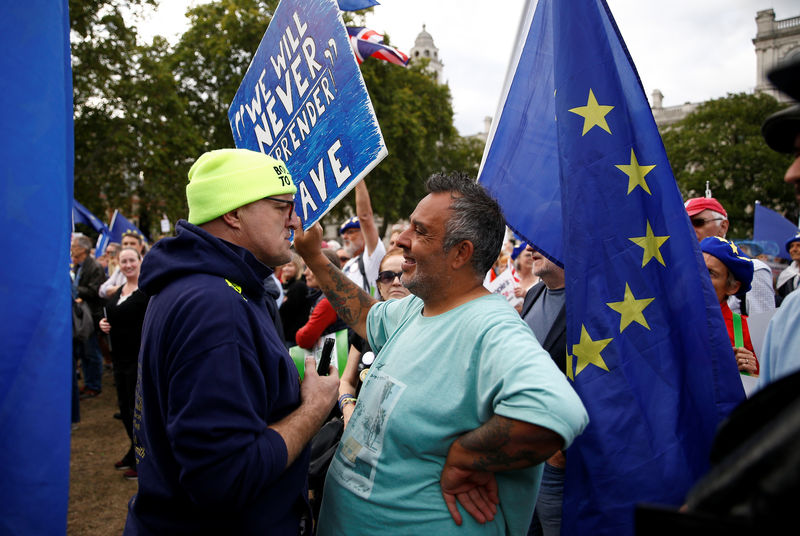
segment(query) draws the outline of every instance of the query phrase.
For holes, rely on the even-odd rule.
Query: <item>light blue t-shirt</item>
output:
[[[758,383],[758,390],[762,389],[770,383],[800,370],[800,288],[789,294],[784,300],[770,321],[766,333],[762,352],[759,356],[760,372]]]
[[[486,295],[432,318],[422,316],[423,301],[414,296],[374,305],[367,318],[368,343],[379,353],[360,392],[359,399],[328,472],[318,531],[321,536],[396,534],[526,534],[531,518],[541,476],[541,466],[497,473],[500,501],[494,522],[479,525],[462,508],[463,526],[455,526],[442,497],[439,479],[449,447],[460,436],[482,425],[495,414],[540,425],[563,436],[566,448],[588,423],[588,416],[575,392],[513,308],[500,295]]]

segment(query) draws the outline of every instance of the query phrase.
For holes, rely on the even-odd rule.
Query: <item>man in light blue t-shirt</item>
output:
[[[480,185],[463,175],[435,175],[426,182],[429,193],[418,205],[397,243],[404,253],[402,282],[413,294],[405,299],[378,303],[349,280],[320,253],[321,228],[297,232],[295,245],[341,318],[367,339],[377,354],[329,470],[318,527],[319,535],[394,533],[399,534],[524,534],[530,521],[542,472],[541,463],[559,449],[566,448],[588,423],[588,417],[577,395],[521,318],[502,298],[491,294],[482,286],[483,277],[499,254],[506,225],[499,207]],[[352,398],[344,394],[339,404],[353,403]]]

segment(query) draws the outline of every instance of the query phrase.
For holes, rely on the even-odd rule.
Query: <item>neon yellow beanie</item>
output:
[[[262,153],[245,149],[221,149],[208,152],[199,157],[188,173],[189,183],[186,188],[186,192],[189,209],[188,222],[196,225],[203,224],[237,208],[266,197],[287,194],[295,194],[297,190],[284,163]]]

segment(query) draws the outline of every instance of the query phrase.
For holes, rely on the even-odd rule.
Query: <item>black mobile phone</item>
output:
[[[330,364],[332,352],[335,345],[335,339],[331,338],[327,338],[324,343],[320,359],[317,370],[318,375],[323,376],[328,376]]]

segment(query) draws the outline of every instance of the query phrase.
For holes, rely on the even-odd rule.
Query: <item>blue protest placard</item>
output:
[[[236,146],[262,152],[285,162],[298,188],[295,200],[296,210],[306,230],[323,216],[379,162],[388,154],[364,83],[335,0],[282,0],[279,5],[233,100],[228,115]]]

